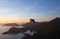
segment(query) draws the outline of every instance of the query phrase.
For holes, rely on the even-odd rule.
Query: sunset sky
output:
[[[17,23],[28,22],[30,18],[32,18],[39,22],[43,21],[47,21],[52,19],[56,17],[60,17],[60,0],[0,0],[0,23],[11,23],[9,22],[14,23],[14,22]]]

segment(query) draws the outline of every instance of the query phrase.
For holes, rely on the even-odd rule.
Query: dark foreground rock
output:
[[[32,36],[28,34],[25,33],[25,36],[21,39],[59,39],[56,35],[55,33],[48,33],[48,35],[40,33],[36,33]]]
[[[37,28],[36,26],[32,28],[37,29],[38,29],[37,32],[39,33],[36,33],[32,36],[25,34],[25,37],[22,39],[60,39],[60,18],[56,18],[48,22],[42,24],[44,25],[39,24],[41,25],[41,26]],[[24,24],[26,26],[30,24]],[[39,29],[40,27],[40,31]],[[36,23],[36,25],[37,25],[37,24]],[[42,28],[42,26],[43,26],[43,27]]]
[[[33,36],[32,36],[28,34],[24,33],[26,35],[21,39],[34,39]]]

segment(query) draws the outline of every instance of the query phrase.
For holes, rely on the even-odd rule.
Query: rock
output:
[[[11,28],[7,31],[1,34],[15,34],[22,33],[27,31],[27,29],[21,28],[11,27],[13,28]]]
[[[14,23],[6,23],[8,24],[3,24],[3,26],[20,26],[18,24]]]

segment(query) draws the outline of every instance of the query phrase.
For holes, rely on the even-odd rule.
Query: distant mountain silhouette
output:
[[[7,24],[3,24],[3,26],[20,26],[16,23],[5,23]]]
[[[56,18],[50,21],[52,23],[60,23],[60,18],[56,17]]]
[[[50,21],[49,20],[50,25],[58,27],[59,25],[60,27],[60,18],[56,17],[56,18]]]

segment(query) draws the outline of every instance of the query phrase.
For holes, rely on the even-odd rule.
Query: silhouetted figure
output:
[[[35,21],[34,19],[30,19],[30,23],[32,24],[36,22]],[[31,30],[30,30],[31,32],[33,31]]]
[[[34,19],[30,19],[30,23],[35,23],[35,20]]]

